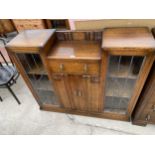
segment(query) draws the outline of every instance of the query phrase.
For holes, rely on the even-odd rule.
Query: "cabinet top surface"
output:
[[[100,53],[101,55],[101,50],[100,43],[96,41],[58,41],[53,47],[50,52],[48,56],[49,59],[86,59],[97,60],[101,59]]]
[[[150,49],[154,50],[155,48],[155,41],[152,34],[151,33],[147,27],[144,27],[140,28],[108,28],[104,30],[103,35],[102,48],[106,50],[124,49]]]
[[[55,31],[54,29],[45,29],[43,30],[26,30],[20,33],[13,39],[8,43],[6,47],[11,50],[13,51],[20,50],[18,51],[22,50],[21,51],[25,50],[25,51],[29,49],[34,50],[38,50],[36,49],[40,50],[40,48],[44,47],[47,42],[52,35]]]

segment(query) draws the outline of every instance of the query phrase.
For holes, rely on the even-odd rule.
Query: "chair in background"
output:
[[[18,103],[19,105],[20,103],[20,101],[19,100],[11,88],[12,85],[15,84],[19,76],[19,73],[16,68],[10,57],[9,56],[10,60],[10,62],[9,64],[0,50],[0,55],[2,58],[4,62],[5,63],[0,62],[0,88],[7,88],[9,91],[11,93]],[[2,40],[5,46],[8,41],[3,38],[0,38],[1,42]],[[2,97],[0,95],[0,101],[3,101]]]

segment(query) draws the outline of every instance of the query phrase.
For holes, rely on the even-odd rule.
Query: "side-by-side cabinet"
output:
[[[147,28],[109,28],[102,31],[66,31],[44,30],[28,30],[20,33],[6,46],[9,52],[30,89],[39,104],[41,109],[51,111],[64,112],[69,113],[114,119],[129,121],[148,74],[153,63],[154,58],[155,42],[150,32]]]

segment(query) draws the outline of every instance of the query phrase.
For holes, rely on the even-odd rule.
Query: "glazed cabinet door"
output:
[[[135,95],[135,93],[137,85],[136,85],[138,80],[140,80],[139,78],[139,74],[141,71],[141,69],[146,58],[143,56],[125,56],[109,55],[108,58],[108,64],[106,77],[105,88],[104,108],[104,112],[109,112],[121,114],[127,114],[129,105],[133,103],[130,103],[131,98]]]
[[[69,75],[68,78],[68,91],[71,101],[72,105],[72,109],[77,110],[83,111],[96,112],[101,112],[101,103],[99,98],[100,96],[100,82],[98,77],[93,77],[89,76],[87,77],[81,75]]]
[[[27,80],[28,84],[32,89],[31,90],[33,94],[37,100],[41,105],[46,104],[53,106],[60,107],[60,103],[59,102],[53,86],[53,83],[49,80],[48,75],[43,65],[41,58],[39,54],[38,54],[19,53],[14,55],[20,67],[20,71],[24,72],[22,73],[22,75],[24,74],[25,79]]]

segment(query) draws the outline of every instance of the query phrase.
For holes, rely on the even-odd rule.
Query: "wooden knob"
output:
[[[87,73],[88,71],[88,65],[86,63],[84,66],[84,73]]]
[[[82,92],[78,90],[75,90],[74,93],[75,96],[81,97],[82,96]]]
[[[82,96],[82,92],[80,91],[78,91],[78,96],[81,97]]]

